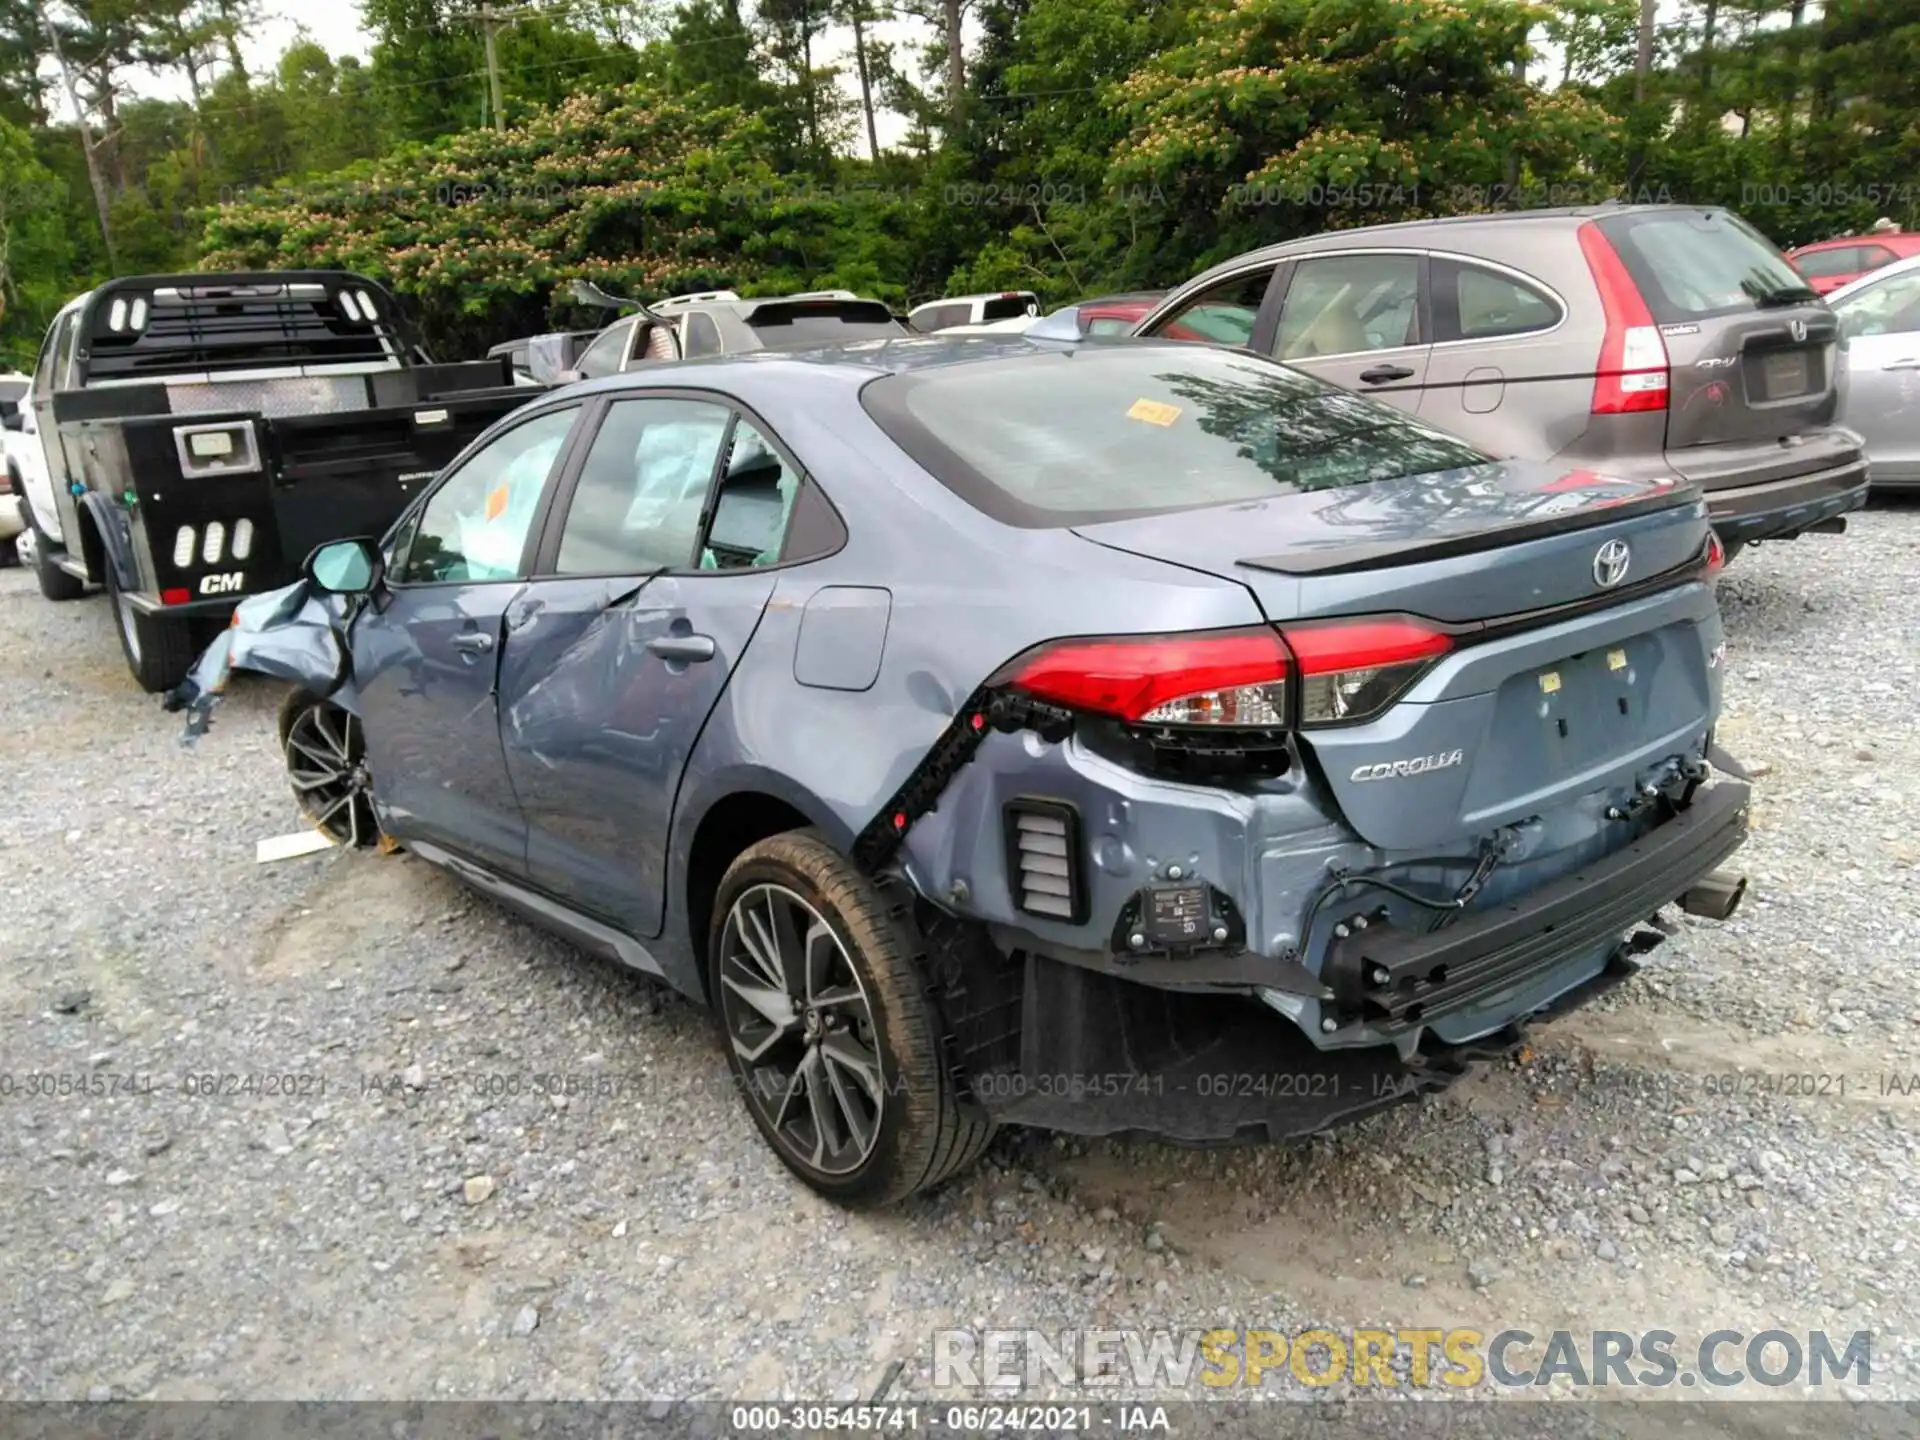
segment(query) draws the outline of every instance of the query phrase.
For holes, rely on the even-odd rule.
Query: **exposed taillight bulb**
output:
[[[1709,579],[1716,579],[1726,566],[1727,560],[1724,546],[1717,533],[1711,530],[1708,535],[1706,559],[1706,572]]]

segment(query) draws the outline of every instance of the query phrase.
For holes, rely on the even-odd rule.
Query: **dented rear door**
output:
[[[541,889],[636,936],[649,937],[660,931],[666,884],[666,847],[674,797],[691,752],[733,669],[758,625],[778,575],[772,569],[694,574],[537,581],[509,611],[500,679],[500,728],[507,764],[528,828],[528,874]]]

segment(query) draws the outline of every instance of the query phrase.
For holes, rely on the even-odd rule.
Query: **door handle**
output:
[[[1409,378],[1415,374],[1414,368],[1396,365],[1382,365],[1362,372],[1359,377],[1364,382],[1370,384],[1379,384]]]
[[[649,642],[647,647],[652,653],[665,659],[687,662],[699,662],[711,660],[716,654],[716,644],[710,636],[697,635],[670,635],[658,637]]]
[[[483,632],[466,632],[455,637],[452,644],[456,650],[465,654],[483,654],[493,650],[495,641],[491,635]]]

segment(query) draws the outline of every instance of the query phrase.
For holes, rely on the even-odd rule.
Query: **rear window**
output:
[[[903,336],[910,333],[894,319],[884,304],[877,302],[818,302],[801,304],[780,303],[758,306],[746,319],[767,347],[796,346]]]
[[[879,425],[920,465],[978,509],[1008,524],[1054,527],[1263,499],[1290,492],[1326,490],[1488,462],[1486,454],[1388,407],[1256,356],[1176,344],[1128,345],[1050,353],[1025,353],[887,376],[863,389],[862,402]]]
[[[1739,312],[1804,294],[1805,281],[1770,242],[1739,218],[1722,211],[1671,210],[1614,215],[1596,222],[1619,254],[1657,324],[1673,324]]]
[[[1804,253],[1794,258],[1792,262],[1801,275],[1811,278],[1823,278],[1853,274],[1868,268],[1861,247],[1847,246]]]
[[[1037,296],[1021,293],[999,297],[985,301],[982,308],[982,321],[987,322],[1014,318],[1038,312]]]

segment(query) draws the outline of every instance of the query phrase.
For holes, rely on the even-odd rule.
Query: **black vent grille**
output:
[[[1080,823],[1076,810],[1062,802],[1024,799],[1010,802],[1005,809],[1009,877],[1016,909],[1028,914],[1078,925],[1086,919],[1086,896],[1082,872]]]

